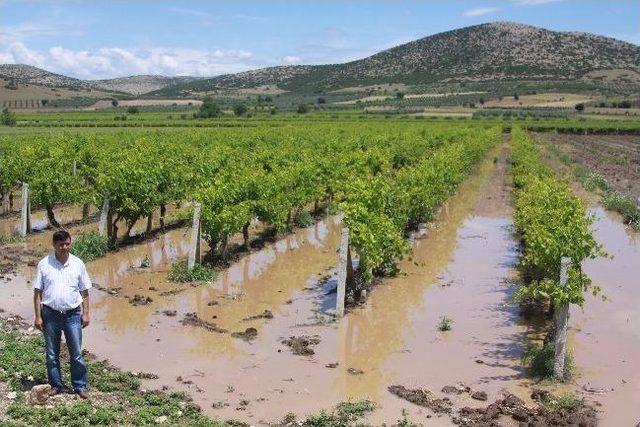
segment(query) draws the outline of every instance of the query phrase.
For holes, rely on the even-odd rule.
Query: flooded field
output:
[[[370,399],[379,405],[364,421],[374,424],[394,423],[406,414],[410,420],[427,425],[453,425],[449,415],[439,415],[395,396],[387,389],[394,385],[426,389],[443,398],[442,387],[463,383],[474,391],[485,391],[490,402],[507,390],[528,402],[533,384],[520,363],[530,339],[540,332],[521,318],[513,296],[518,250],[511,221],[510,186],[506,160],[508,145],[496,148],[442,209],[436,221],[412,236],[413,253],[400,264],[400,276],[385,280],[371,291],[368,300],[339,320],[333,320],[335,270],[340,233],[339,219],[332,216],[242,257],[220,273],[211,285],[168,284],[166,274],[172,262],[186,256],[190,229],[175,229],[141,244],[129,246],[87,265],[96,287],[92,292],[92,324],[85,334],[85,348],[125,370],[158,374],[158,380],[145,380],[145,387],[187,390],[207,414],[224,419],[237,419],[251,424],[277,422],[289,411],[303,417],[347,400]],[[590,400],[598,401],[602,426],[632,425],[638,416],[630,408],[640,407],[640,376],[637,368],[640,352],[637,317],[640,295],[635,280],[640,272],[638,235],[629,233],[618,219],[594,207],[596,236],[613,258],[590,261],[583,266],[596,283],[601,285],[608,300],[588,298],[584,310],[572,308],[570,339],[578,374],[570,385],[542,385],[552,391],[573,390]],[[0,308],[30,319],[32,315],[31,288],[35,268],[21,265],[16,275],[0,282]],[[464,406],[478,407],[484,405],[467,394],[449,395],[454,411]],[[283,341],[308,336],[296,353]],[[441,333],[438,326],[444,316],[452,320],[452,330]],[[28,244],[45,243],[49,232],[30,236]]]

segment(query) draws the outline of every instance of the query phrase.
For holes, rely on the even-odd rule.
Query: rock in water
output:
[[[46,403],[49,397],[49,391],[51,390],[51,386],[48,384],[44,384],[42,385],[37,385],[32,388],[29,394],[28,403],[32,405],[42,405]]]

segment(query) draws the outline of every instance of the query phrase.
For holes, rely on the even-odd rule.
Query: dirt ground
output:
[[[612,135],[577,135],[546,133],[535,134],[537,140],[554,145],[566,153],[575,161],[590,170],[602,174],[613,188],[618,191],[636,197],[640,197],[640,136]]]

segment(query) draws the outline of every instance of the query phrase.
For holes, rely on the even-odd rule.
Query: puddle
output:
[[[602,404],[601,422],[606,426],[635,425],[639,419],[638,411],[631,408],[640,408],[640,309],[640,288],[638,280],[640,276],[640,233],[634,233],[622,225],[618,216],[601,208],[591,208],[597,219],[594,226],[596,239],[602,244],[612,259],[587,260],[582,267],[595,283],[600,285],[608,300],[604,302],[598,297],[588,295],[583,308],[571,308],[570,336],[574,348],[573,352],[578,375],[575,381],[579,386],[599,390],[614,390],[592,396]]]
[[[124,249],[88,265],[94,282],[119,290],[117,297],[97,290],[92,291],[92,325],[85,335],[86,348],[126,370],[158,373],[158,380],[145,380],[145,386],[187,390],[209,415],[251,423],[276,421],[290,410],[303,417],[344,400],[370,398],[382,406],[365,420],[376,425],[398,421],[405,407],[411,420],[432,425],[452,425],[448,417],[425,419],[432,413],[393,396],[386,390],[391,384],[426,388],[441,396],[440,388],[462,381],[476,391],[485,391],[492,402],[505,388],[525,399],[532,383],[524,378],[520,362],[531,327],[522,322],[512,299],[514,289],[508,283],[517,254],[512,228],[503,152],[496,165],[492,161],[497,149],[440,212],[437,225],[414,237],[412,256],[400,264],[401,276],[386,280],[372,291],[367,302],[337,322],[330,322],[325,314],[336,298],[330,294],[340,237],[338,220],[329,218],[236,261],[211,284],[196,287],[166,283],[166,273],[173,259],[186,256],[189,229],[174,229],[156,239]],[[637,318],[640,290],[631,281],[639,272],[637,244],[617,221],[598,210],[598,237],[615,259],[589,262],[584,267],[611,299],[605,304],[588,299],[584,313],[573,310],[572,333],[581,385],[588,381],[595,387],[612,385],[615,391],[596,398],[604,404],[604,419],[615,425],[630,425],[629,408],[639,406],[638,377],[633,362],[640,360]],[[34,274],[30,267],[10,283],[0,283],[0,306],[28,318],[32,316],[30,284]],[[311,356],[296,356],[282,340],[301,336],[318,337]],[[188,313],[229,333],[222,333],[180,323]],[[452,331],[442,333],[436,329],[442,315],[453,319]],[[466,395],[450,396],[455,405],[481,406]],[[147,305],[133,306],[128,300],[136,295],[153,299]],[[231,333],[251,330],[251,339],[234,338]],[[147,256],[150,268],[136,268]],[[244,398],[251,403],[237,411]]]

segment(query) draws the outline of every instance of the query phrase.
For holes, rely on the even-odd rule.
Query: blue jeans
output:
[[[71,373],[72,384],[74,391],[85,391],[87,386],[87,368],[82,353],[82,327],[81,316],[82,312],[80,306],[66,313],[62,313],[52,309],[42,304],[41,315],[42,313],[44,335],[46,348],[46,362],[48,381],[52,387],[60,389],[64,388],[61,373],[59,356],[61,339],[61,333],[64,332],[66,342],[70,357]]]

